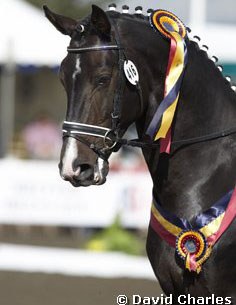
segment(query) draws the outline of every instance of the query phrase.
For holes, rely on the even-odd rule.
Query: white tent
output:
[[[206,44],[209,48],[209,53],[218,57],[221,63],[225,63],[236,64],[236,42],[234,38],[236,35],[236,26],[232,26],[224,25],[209,23],[202,27],[197,27],[193,25],[192,29],[194,34],[201,37],[201,43]]]
[[[209,46],[210,53],[217,56],[222,63],[236,63],[236,43],[235,39],[236,35],[236,24],[216,23],[209,22],[207,15],[207,0],[168,0],[158,0],[160,1],[152,0],[143,1],[137,0],[117,0],[117,10],[122,11],[121,7],[125,4],[128,4],[130,8],[130,13],[134,13],[135,7],[141,4],[143,7],[144,14],[146,14],[146,9],[151,8],[156,9],[160,8],[172,11],[186,23],[192,30],[194,35],[200,36],[202,39],[201,43]],[[224,14],[223,8],[225,4],[222,4],[222,14]]]
[[[29,65],[40,66],[44,65],[51,66],[58,66],[66,54],[66,48],[69,42],[69,37],[61,34],[55,29],[45,17],[43,12],[23,0],[0,0],[0,65],[3,65],[0,81],[0,154],[3,155],[7,153],[11,142],[13,138],[14,128],[15,98],[15,65]]]
[[[54,28],[44,16],[43,12],[22,0],[0,0],[0,25],[1,29],[0,40],[0,63],[12,60],[18,64],[51,65],[58,65],[66,53],[66,47],[69,41],[69,37],[63,35],[54,29]],[[236,43],[233,38],[236,37],[236,26],[232,25],[205,23],[199,26],[201,16],[205,15],[199,6],[199,0],[192,0],[191,3],[196,3],[198,9],[192,8],[192,13],[190,17],[190,26],[194,16],[198,23],[194,22],[193,26],[193,30],[196,35],[200,35],[204,39],[203,43],[208,44],[212,52],[220,58],[224,62],[236,62]],[[181,15],[182,5],[188,0],[178,0],[178,6],[173,6],[173,0],[165,0],[165,4],[159,0],[158,5],[172,10],[181,17],[185,18],[189,12],[185,11]],[[157,7],[155,0],[148,0],[145,4],[145,9],[148,7]],[[129,4],[132,12],[134,8],[141,1],[135,0],[131,0]],[[122,4],[128,2],[124,0],[118,1],[118,8],[120,9]],[[191,8],[188,5],[188,10]]]
[[[43,12],[29,4],[23,0],[0,0],[0,26],[1,30],[0,37],[0,64],[4,63],[10,60],[17,64],[24,65],[32,64],[35,65],[50,65],[48,66],[58,65],[65,55],[67,46],[69,41],[69,37],[63,35],[56,30],[45,17]]]

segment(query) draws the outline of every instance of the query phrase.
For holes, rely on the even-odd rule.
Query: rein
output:
[[[234,127],[226,130],[205,135],[191,138],[176,140],[177,141],[172,141],[171,146],[175,148],[172,152],[172,154],[177,150],[187,146],[203,142],[205,142],[217,139],[226,137],[231,135],[236,134],[236,127]],[[155,149],[160,147],[160,143],[150,142],[140,141],[139,139],[129,140],[121,138],[122,139],[118,138],[117,140],[116,138],[116,142],[121,144],[121,145],[134,147],[145,148]]]

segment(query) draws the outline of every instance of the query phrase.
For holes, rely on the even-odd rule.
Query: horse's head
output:
[[[93,6],[91,15],[81,21],[76,21],[70,18],[56,14],[44,7],[45,14],[54,26],[62,33],[70,36],[71,40],[68,50],[68,54],[62,62],[60,70],[60,78],[67,95],[67,113],[63,128],[63,145],[59,167],[62,178],[69,181],[75,186],[99,185],[105,182],[108,171],[108,159],[112,151],[116,149],[115,137],[122,136],[128,126],[140,116],[142,105],[138,101],[137,77],[135,67],[127,67],[127,76],[134,85],[129,82],[125,77],[123,66],[125,59],[119,37],[119,28],[112,22],[104,11],[96,6]]]

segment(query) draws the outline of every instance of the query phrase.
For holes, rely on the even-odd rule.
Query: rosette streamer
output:
[[[157,10],[152,13],[150,17],[151,25],[163,35],[170,40],[170,49],[165,84],[164,98],[157,110],[147,130],[147,134],[155,141],[161,138],[161,152],[170,152],[171,136],[171,127],[179,98],[180,89],[185,68],[187,61],[187,49],[185,43],[186,29],[182,22],[173,14],[167,11],[161,10]]]

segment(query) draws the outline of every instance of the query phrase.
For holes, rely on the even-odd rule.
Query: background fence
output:
[[[105,185],[99,187],[95,186],[88,188],[74,188],[69,183],[62,180],[59,175],[56,162],[52,161],[29,161],[10,159],[2,159],[0,162],[0,183],[1,187],[0,210],[0,224],[48,225],[78,227],[105,227],[113,223],[115,218],[119,215],[122,226],[133,228],[147,228],[149,219],[151,200],[151,178],[147,172],[121,172],[117,173],[111,172],[108,176],[108,180]]]

